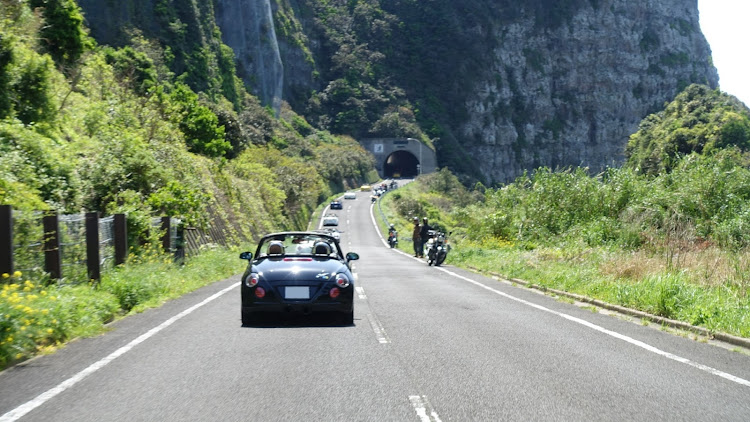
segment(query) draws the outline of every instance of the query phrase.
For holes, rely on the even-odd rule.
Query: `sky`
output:
[[[719,74],[719,86],[720,90],[736,96],[750,108],[750,32],[750,0],[698,0],[700,23],[701,29],[711,48],[714,65],[717,69]]]

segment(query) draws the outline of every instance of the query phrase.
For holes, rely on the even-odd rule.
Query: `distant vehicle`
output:
[[[339,222],[339,219],[337,215],[333,214],[326,214],[323,218],[323,226],[338,226]]]
[[[344,199],[356,199],[356,192],[350,191],[351,192],[346,192],[344,195]]]
[[[325,311],[338,313],[343,324],[353,325],[354,279],[350,269],[350,262],[359,259],[358,253],[350,252],[344,255],[337,240],[331,236],[317,232],[279,232],[265,235],[259,242],[255,254],[248,252],[240,253],[240,259],[249,261],[241,280],[241,319],[243,325],[249,325],[257,321],[258,312],[296,312],[303,313]],[[299,248],[310,244],[310,248]]]
[[[324,228],[315,232],[318,232],[323,233],[329,235],[334,238],[338,241],[340,241],[340,233],[336,228],[332,227],[326,227]]]
[[[363,185],[360,187],[360,191],[369,191],[373,188],[369,185]]]
[[[343,209],[343,206],[341,202],[339,201],[331,201],[329,207],[329,208],[333,210],[335,209],[339,210]]]

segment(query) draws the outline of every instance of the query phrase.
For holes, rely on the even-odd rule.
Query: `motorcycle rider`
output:
[[[413,219],[414,227],[412,236],[414,251],[415,252],[414,257],[423,257],[422,244],[420,239],[421,239],[420,233],[421,229],[418,217],[415,216]]]
[[[393,223],[389,225],[388,234],[388,241],[390,246],[393,247],[395,246],[395,243],[397,239],[397,232]]]
[[[433,229],[428,223],[427,217],[423,217],[419,235],[420,239],[420,257],[424,257],[424,246],[430,238],[429,231]]]

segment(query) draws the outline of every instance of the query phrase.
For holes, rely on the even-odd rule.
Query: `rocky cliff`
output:
[[[524,14],[508,24],[472,29],[487,32],[499,43],[488,51],[483,74],[475,82],[465,104],[467,118],[456,127],[456,133],[472,156],[481,157],[477,162],[482,174],[491,180],[507,181],[527,169],[543,166],[551,167],[581,165],[597,170],[622,161],[625,143],[645,116],[659,110],[688,84],[695,82],[717,87],[719,77],[711,62],[709,47],[699,28],[696,0],[649,0],[635,1],[616,0],[598,2],[581,8],[556,27],[537,28],[534,15]]]
[[[411,104],[441,103],[420,112],[423,126],[437,120],[440,128],[429,133],[435,139],[442,165],[464,170],[479,169],[479,178],[491,182],[505,182],[535,167],[588,166],[594,171],[622,162],[625,143],[645,116],[656,111],[692,82],[717,87],[719,77],[711,62],[709,47],[699,28],[697,0],[533,0],[525,2],[471,0],[459,2],[438,0],[428,2],[392,1],[327,2],[324,9],[311,0],[275,0],[275,8],[287,15],[296,11],[317,62],[346,66],[331,58],[359,48],[382,53],[397,86],[404,89]],[[329,91],[336,73],[318,68],[322,78],[316,83],[308,78],[309,90]],[[219,15],[224,33],[240,23]],[[286,65],[300,67],[299,58],[287,55],[296,49],[287,49]],[[225,39],[239,54],[243,54],[237,43]],[[457,164],[456,157],[467,158],[468,164]],[[339,39],[353,38],[352,47]],[[296,86],[307,81],[297,79]]]
[[[238,74],[250,85],[264,104],[272,105],[278,114],[281,100],[284,81],[284,66],[281,60],[272,13],[271,0],[215,0],[217,23],[222,30],[222,40],[233,49],[239,70]]]
[[[118,21],[153,28],[160,23],[145,11],[171,5],[182,14],[169,20],[169,29],[191,21],[189,10],[202,15],[191,20],[200,22],[213,13],[224,42],[234,50],[240,74],[251,90],[268,104],[280,94],[296,111],[321,128],[358,137],[412,137],[435,142],[439,164],[486,182],[506,182],[525,171],[539,167],[588,166],[594,171],[622,162],[625,143],[644,117],[659,110],[691,82],[717,87],[719,77],[711,62],[710,49],[699,28],[697,0],[450,0],[327,0],[215,0],[206,4],[189,0],[134,0],[118,2],[79,0],[91,23],[104,22],[94,34],[106,39],[107,27],[118,28]]]

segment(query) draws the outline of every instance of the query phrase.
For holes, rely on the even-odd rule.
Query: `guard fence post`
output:
[[[162,238],[162,242],[163,250],[168,253],[171,251],[171,217],[161,217],[161,229],[163,232]]]
[[[98,213],[94,212],[85,213],[86,240],[87,256],[88,279],[96,284],[101,279],[100,264],[99,224],[99,218]]]
[[[9,205],[0,205],[0,274],[13,274],[14,270],[13,257],[13,234],[12,211],[12,207]]]
[[[45,267],[45,271],[49,274],[51,279],[62,279],[62,268],[60,244],[59,221],[58,213],[49,213],[43,217],[43,244]]]
[[[114,214],[114,243],[115,265],[120,265],[125,263],[128,252],[127,231],[126,214]]]

